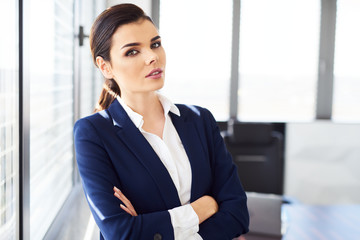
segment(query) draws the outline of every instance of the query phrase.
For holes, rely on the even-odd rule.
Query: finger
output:
[[[125,200],[127,202],[131,204],[130,202],[126,197],[120,190],[121,189],[119,189],[115,187],[114,188],[115,193],[119,194],[118,195],[118,198],[121,200]]]
[[[121,202],[122,200],[128,210],[132,213],[133,216],[137,216],[137,214],[133,206],[129,200],[125,199],[122,197],[121,198]],[[117,192],[116,194],[118,195]]]
[[[125,211],[132,216],[137,216],[136,211],[135,213],[128,208],[122,204],[120,204],[120,207]]]
[[[133,216],[137,216],[137,214],[134,208],[128,208],[132,215]]]
[[[126,207],[130,208],[128,207],[132,207],[132,205],[130,201],[125,197],[125,195],[120,192],[120,193],[118,192],[116,192],[114,193],[116,197],[122,201],[126,206]]]
[[[119,189],[115,186],[114,185],[113,190],[116,192],[121,192],[120,189]]]
[[[132,212],[122,204],[120,204],[120,207],[129,214],[133,216],[134,216]]]
[[[127,207],[122,204],[120,204],[120,207],[128,213],[133,216],[138,216],[135,210],[136,209],[132,209]]]
[[[116,195],[117,193],[119,199],[124,203],[127,208],[134,209],[131,203],[126,197],[123,193],[119,192],[121,193],[116,192]]]
[[[116,192],[120,194],[122,194],[122,191],[118,188],[114,186],[113,188],[114,192]]]
[[[114,191],[115,191],[114,195],[124,203],[128,210],[130,210],[132,213],[132,215],[137,216],[137,214],[132,204],[131,203],[126,197],[118,188],[114,187]]]
[[[137,216],[137,214],[134,208],[132,207],[134,206],[131,206],[127,208],[132,212],[133,217],[134,216]]]

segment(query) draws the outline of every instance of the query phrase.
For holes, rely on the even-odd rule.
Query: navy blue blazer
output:
[[[116,99],[108,109],[79,120],[75,123],[74,132],[76,157],[85,195],[95,220],[101,231],[101,238],[110,239],[138,239],[142,240],[153,239],[174,239],[174,234],[168,210],[181,205],[176,188],[167,170],[150,145],[133,123]],[[172,121],[181,139],[190,162],[192,172],[191,203],[204,195],[210,195],[216,200],[219,206],[219,212],[199,225],[199,233],[204,240],[213,239],[222,240],[231,239],[247,232],[249,223],[249,217],[246,203],[247,199],[238,177],[236,168],[225,146],[214,118],[210,112],[204,108],[184,105],[177,105],[180,111],[181,116],[170,113]],[[131,202],[138,213],[138,217],[132,217],[118,206],[122,202],[113,195],[113,186],[117,186]]]

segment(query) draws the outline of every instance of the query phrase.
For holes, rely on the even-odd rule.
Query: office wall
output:
[[[344,124],[327,121],[317,121],[310,123],[287,123],[287,129],[285,179],[285,194],[295,197],[303,203],[312,204],[360,204],[360,143],[359,139],[360,133],[360,124]]]

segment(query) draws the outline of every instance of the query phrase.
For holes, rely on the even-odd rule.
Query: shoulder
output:
[[[180,112],[181,116],[184,120],[191,121],[196,121],[209,122],[214,122],[215,120],[211,112],[207,109],[206,108],[194,105],[180,104],[176,104]]]
[[[180,112],[181,115],[186,118],[200,118],[207,117],[209,114],[212,115],[210,111],[207,109],[206,108],[195,105],[179,104],[175,104],[178,108]]]
[[[111,124],[112,122],[112,120],[110,116],[106,110],[102,110],[104,111],[97,112],[85,117],[78,119],[75,123],[74,128],[74,132],[84,130],[94,130],[107,124]]]

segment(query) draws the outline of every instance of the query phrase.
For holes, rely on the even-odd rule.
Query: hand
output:
[[[206,195],[202,197],[191,203],[191,205],[198,216],[199,220],[199,224],[200,224],[204,221],[209,218],[213,215],[218,212],[218,205],[214,198],[210,196]]]
[[[138,216],[132,204],[131,203],[125,196],[118,188],[114,186],[113,191],[114,189],[114,196],[115,196],[122,201],[125,205],[121,204],[120,205],[121,208],[132,216]]]
[[[246,240],[246,239],[242,234],[240,237],[232,239],[235,240]]]

